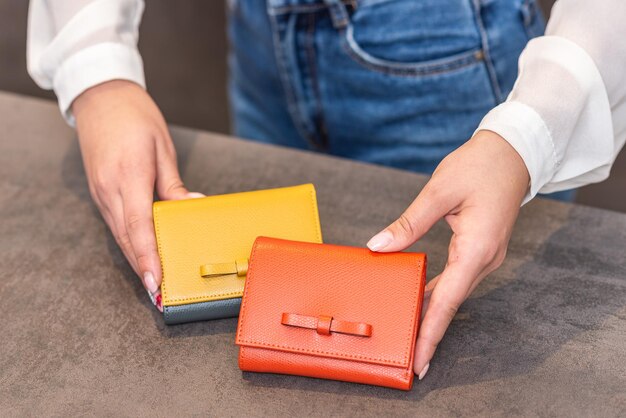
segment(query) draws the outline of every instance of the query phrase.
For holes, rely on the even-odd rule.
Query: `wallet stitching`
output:
[[[420,274],[420,276],[414,288],[413,293],[413,299],[415,303],[413,303],[413,307],[412,318],[414,318],[411,324],[411,329],[415,328],[419,322],[420,319],[417,318],[418,301],[419,290],[421,286],[421,277],[423,274],[423,264],[420,259],[417,263],[418,270]],[[409,363],[409,367],[411,366],[409,358],[408,358],[411,354],[411,346],[412,340],[414,341],[417,336],[416,334],[415,337],[411,331],[407,337],[407,347],[404,354],[404,361]]]
[[[154,205],[153,216],[155,227],[155,232],[157,240],[157,246],[160,257],[159,258],[160,263],[161,267],[161,272],[162,280],[161,287],[163,299],[165,302],[167,299],[167,292],[165,286],[165,267],[164,269],[165,264],[164,260],[165,256],[162,250],[161,238],[159,224],[159,219],[158,212],[159,214],[159,209],[158,205]]]
[[[240,368],[241,369],[243,370],[241,363],[245,360],[244,353],[244,347],[240,347],[239,355],[238,360],[238,364]]]
[[[420,300],[419,295],[420,292],[424,293],[426,280],[425,267],[421,260],[417,262],[420,275],[414,294],[415,300],[419,303],[414,304],[413,318],[415,318],[413,324],[415,335],[410,334],[408,342],[409,356],[414,352],[414,346],[412,351],[411,348],[411,343],[417,339],[420,326],[421,326],[421,317],[423,305],[423,296]],[[409,380],[413,371],[411,370],[414,365],[414,361],[408,360],[409,366],[407,370],[407,375]],[[405,352],[405,362],[407,355]]]
[[[219,298],[231,296],[242,297],[243,291],[212,294],[203,296],[197,296],[185,298],[179,298],[169,299],[167,295],[165,272],[165,263],[161,245],[161,241],[158,224],[158,218],[156,214],[158,211],[158,205],[154,212],[155,230],[157,237],[157,243],[159,252],[162,271],[162,282],[161,286],[163,299],[164,303],[194,301],[198,300],[207,301],[221,300]],[[315,196],[315,189],[312,185],[309,192],[310,197],[312,217],[315,221],[315,232],[318,243],[322,243],[321,228],[319,217],[319,211],[317,207]]]
[[[324,354],[333,355],[340,358],[349,358],[376,361],[403,366],[407,361],[408,356],[410,356],[411,340],[414,334],[410,331],[407,341],[407,346],[403,358],[403,362],[380,357],[373,357],[327,351],[307,349],[278,344],[274,344],[261,341],[245,339],[238,339],[238,343],[258,344],[263,347],[272,347],[298,351],[313,354]],[[245,321],[246,311],[246,299],[245,296],[242,300],[240,319],[237,334],[239,335]],[[416,317],[417,303],[414,304],[412,316],[411,328],[415,327],[417,319]],[[419,292],[420,281],[418,280],[413,292],[413,300],[416,300]],[[417,263],[418,270],[421,278],[423,264],[420,259]],[[254,261],[254,255],[257,248],[257,242],[255,242],[250,259]],[[252,280],[254,269],[250,268],[249,271],[250,276],[248,280]],[[247,289],[250,288],[248,284]]]
[[[312,216],[315,221],[316,232],[316,236],[319,243],[323,242],[322,241],[321,232],[321,228],[319,216],[319,211],[317,207],[317,202],[315,196],[315,191],[314,187],[311,187],[310,193],[311,205]]]

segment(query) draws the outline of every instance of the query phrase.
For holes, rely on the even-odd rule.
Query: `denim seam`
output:
[[[345,3],[341,0],[323,0],[327,7],[332,21],[333,27],[337,29],[341,29],[345,27],[349,24],[349,20],[347,12]]]
[[[270,20],[272,25],[272,35],[274,43],[274,50],[281,81],[285,92],[288,110],[292,120],[298,132],[313,148],[317,147],[316,143],[312,141],[307,129],[300,117],[299,110],[297,104],[297,98],[289,77],[284,50],[284,47],[279,34],[278,23],[275,16],[269,13]]]
[[[316,12],[322,10],[328,6],[321,4],[311,4],[309,5],[299,5],[283,6],[271,7],[269,11],[269,15],[280,15],[290,13],[299,13]]]
[[[487,32],[485,28],[481,13],[482,7],[479,0],[471,0],[474,11],[476,22],[480,35],[485,65],[491,82],[493,93],[497,103],[501,103],[503,99],[494,64],[490,54],[490,50]]]
[[[477,49],[460,54],[449,60],[442,60],[438,63],[434,62],[416,63],[417,64],[386,62],[379,60],[375,61],[359,53],[350,43],[346,28],[340,32],[342,38],[341,43],[343,48],[350,57],[359,64],[371,70],[390,75],[409,77],[425,76],[445,74],[480,62],[483,56],[482,49]]]
[[[537,14],[541,13],[537,8],[537,4],[531,0],[524,0],[521,6],[521,11],[523,22],[523,26],[528,39],[532,39],[540,35],[535,30],[533,26],[538,18]]]
[[[301,4],[282,6],[268,7],[268,13],[271,15],[278,15],[290,13],[297,13],[318,12],[329,7],[325,4],[320,3],[318,4]],[[339,2],[347,5],[356,9],[358,2],[357,0],[343,0]]]
[[[321,94],[319,86],[319,82],[316,65],[315,36],[315,14],[309,14],[309,25],[307,31],[306,48],[309,71],[313,93],[313,98],[315,105],[313,120],[318,132],[319,142],[319,146],[323,149],[328,148],[327,132],[321,98]]]

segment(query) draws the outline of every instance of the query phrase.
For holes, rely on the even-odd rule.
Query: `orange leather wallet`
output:
[[[409,390],[414,378],[413,367],[415,342],[419,326],[425,283],[426,255],[416,253],[373,253],[367,249],[324,244],[308,243],[263,237],[258,237],[253,246],[235,343],[240,346],[239,367],[245,371],[280,373],[369,384]]]

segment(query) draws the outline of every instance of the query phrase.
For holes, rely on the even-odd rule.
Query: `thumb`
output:
[[[431,192],[428,183],[417,197],[399,218],[386,228],[371,238],[367,245],[371,251],[380,252],[387,252],[400,251],[405,249],[414,243],[424,235],[436,222],[447,214],[452,208],[451,202],[440,194]]]

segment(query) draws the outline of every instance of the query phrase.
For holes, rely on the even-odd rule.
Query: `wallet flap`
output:
[[[426,255],[414,253],[374,253],[367,249],[324,244],[315,244],[260,237],[253,247],[246,286],[242,302],[236,341],[238,345],[365,362],[406,368],[411,365],[425,282]]]
[[[156,201],[153,208],[154,224],[163,273],[163,279],[161,287],[163,306],[172,306],[241,297],[243,290],[248,258],[255,239],[262,235],[302,241],[322,242],[315,192],[312,183],[298,186],[214,196],[178,201]]]

